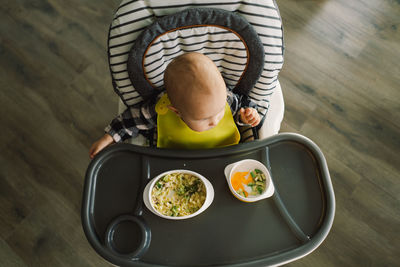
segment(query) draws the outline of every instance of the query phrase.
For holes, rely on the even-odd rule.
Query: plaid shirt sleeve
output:
[[[156,97],[141,104],[130,107],[126,109],[123,113],[119,115],[114,119],[111,122],[105,129],[106,133],[112,136],[115,142],[121,142],[132,137],[136,137],[139,133],[140,130],[151,130],[157,126],[157,114],[155,110],[155,106],[159,98],[160,97]]]
[[[111,121],[111,123],[105,128],[105,132],[111,136],[112,136],[115,142],[121,142],[127,139],[136,137],[140,130],[150,130],[157,127],[157,114],[155,110],[155,106],[161,95],[159,96],[141,104],[141,105],[129,107],[121,114]],[[235,122],[239,125],[243,125],[240,121],[239,111],[241,107],[256,107],[256,104],[252,102],[246,97],[240,96],[227,89],[227,101],[231,109],[232,114],[235,119]]]
[[[239,110],[243,107],[248,107],[255,108],[256,110],[257,104],[248,99],[246,96],[236,94],[229,90],[227,90],[227,101],[231,109],[231,111],[236,123],[241,126],[248,125],[246,124],[241,123]]]

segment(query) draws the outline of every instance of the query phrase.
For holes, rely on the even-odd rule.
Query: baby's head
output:
[[[224,115],[226,103],[226,87],[223,79],[215,64],[206,56],[199,53],[191,52],[182,55],[176,58],[168,65],[164,75],[164,84],[172,105],[170,109],[177,113],[182,119],[192,130],[200,132],[211,129],[217,125]]]

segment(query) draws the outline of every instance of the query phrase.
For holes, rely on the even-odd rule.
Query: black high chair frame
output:
[[[248,141],[260,134],[261,139],[228,147],[203,150],[189,150],[161,149],[124,143],[113,145],[100,152],[92,161],[87,169],[82,206],[82,224],[88,240],[97,253],[113,264],[125,266],[277,266],[296,260],[309,254],[323,242],[332,227],[335,210],[335,198],[325,157],[317,145],[304,136],[289,133],[277,134],[283,115],[283,100],[277,76],[283,63],[283,36],[279,11],[274,0],[266,0],[261,4],[253,0],[237,1],[193,0],[173,1],[150,0],[146,1],[123,1],[116,13],[109,32],[109,64],[114,88],[125,108],[136,105],[149,97],[154,97],[162,88],[162,78],[163,69],[173,57],[187,51],[187,43],[179,42],[177,51],[152,60],[155,41],[164,36],[163,31],[173,33],[176,28],[175,22],[185,23],[191,20],[205,19],[212,22],[210,35],[221,35],[233,37],[239,45],[234,47],[224,43],[224,53],[232,57],[227,51],[236,49],[247,56],[241,64],[240,56],[235,59],[219,58],[213,49],[221,49],[207,46],[221,41],[204,42],[200,49],[194,40],[189,45],[210,56],[222,72],[229,89],[243,94],[258,104],[258,111],[265,119],[264,124],[275,129],[267,135],[264,126],[254,134],[247,128],[241,130],[242,137]],[[164,219],[153,214],[143,204],[143,188],[150,179],[163,172],[174,169],[186,169],[200,173],[211,182],[215,193],[214,200],[210,207],[201,214],[190,219],[178,221]],[[252,203],[245,203],[238,200],[229,191],[224,174],[225,166],[243,159],[255,159],[263,163],[270,172],[275,189],[273,197]],[[226,22],[214,21],[214,17],[225,14],[232,12],[225,17],[241,17],[232,29],[226,29]],[[203,34],[192,34],[190,38],[185,35],[187,26],[176,40],[195,38]],[[271,112],[275,102],[274,95],[279,97],[278,113]],[[205,15],[196,16],[196,9],[205,10]],[[170,14],[186,14],[183,20]],[[149,72],[159,72],[152,81]],[[167,39],[159,44],[172,47]],[[158,64],[156,69],[151,64]]]

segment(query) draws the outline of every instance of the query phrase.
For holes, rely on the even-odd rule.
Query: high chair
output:
[[[120,96],[119,112],[157,95],[163,90],[163,74],[166,66],[174,57],[193,50],[202,53],[212,59],[222,74],[228,89],[247,97],[257,103],[257,111],[264,118],[260,127],[240,129],[242,142],[236,145],[219,148],[194,150],[165,149],[143,146],[148,140],[147,133],[133,141],[138,145],[119,143],[102,150],[91,162],[87,169],[82,204],[82,223],[87,239],[98,254],[111,263],[121,266],[278,266],[300,259],[315,250],[326,238],[332,226],[335,210],[335,198],[325,157],[317,145],[304,136],[290,133],[278,134],[284,111],[284,103],[278,75],[283,63],[283,42],[282,23],[275,0],[151,0],[135,1],[125,0],[119,6],[109,29],[108,52],[109,62],[114,90]],[[148,208],[149,199],[144,197],[144,193],[151,179],[169,170],[190,170],[207,178],[214,193],[212,203],[199,215],[189,219],[177,221],[159,217]],[[244,159],[255,159],[265,166],[274,189],[273,194],[264,199],[250,203],[240,201],[230,192],[227,168]]]

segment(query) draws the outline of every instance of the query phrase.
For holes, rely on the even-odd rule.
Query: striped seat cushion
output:
[[[247,95],[254,86],[261,74],[264,63],[264,49],[257,34],[246,20],[232,12],[219,9],[203,8],[191,8],[159,19],[144,31],[136,40],[131,49],[128,59],[128,73],[133,85],[143,98],[154,97],[163,89],[163,75],[167,65],[176,57],[187,52],[199,52],[212,59],[222,74],[228,87],[236,93]]]
[[[161,75],[164,71],[167,64],[174,58],[184,52],[199,52],[211,58],[219,68],[228,85],[234,87],[242,75],[247,65],[248,59],[248,54],[245,45],[239,37],[231,30],[220,27],[215,26],[202,26],[187,28],[180,28],[157,37],[148,49],[144,57],[144,71],[151,84],[158,89],[163,86]]]
[[[165,1],[161,0],[133,1],[126,0],[122,2],[117,11],[110,27],[108,46],[109,60],[113,83],[115,90],[127,106],[135,105],[158,90],[162,89],[163,83],[163,73],[166,65],[176,56],[187,51],[198,51],[210,57],[217,65],[229,87],[249,96],[252,100],[258,104],[258,112],[264,117],[268,111],[270,97],[276,85],[278,75],[283,63],[283,40],[281,20],[275,1],[271,0],[265,0],[259,5],[260,1],[194,0]],[[246,31],[240,34],[236,31],[220,25],[203,25],[199,23],[194,27],[185,27],[166,30],[155,28],[158,33],[152,35],[154,39],[150,40],[143,38],[147,28],[156,21],[162,21],[171,15],[191,8],[216,8],[228,11],[246,20],[252,27],[260,40],[262,52],[254,59],[255,65],[252,70],[249,52],[255,38],[246,35]],[[197,18],[191,12],[189,17],[183,17],[180,22]],[[140,40],[145,40],[150,43],[145,46],[136,42],[140,35]],[[143,59],[140,64],[135,63],[139,58]],[[155,32],[147,30],[148,36]],[[135,44],[140,49],[131,49]],[[140,82],[144,78],[146,83]],[[250,76],[246,78],[248,71]],[[256,76],[256,80],[250,80]],[[128,64],[130,69],[128,74]]]

